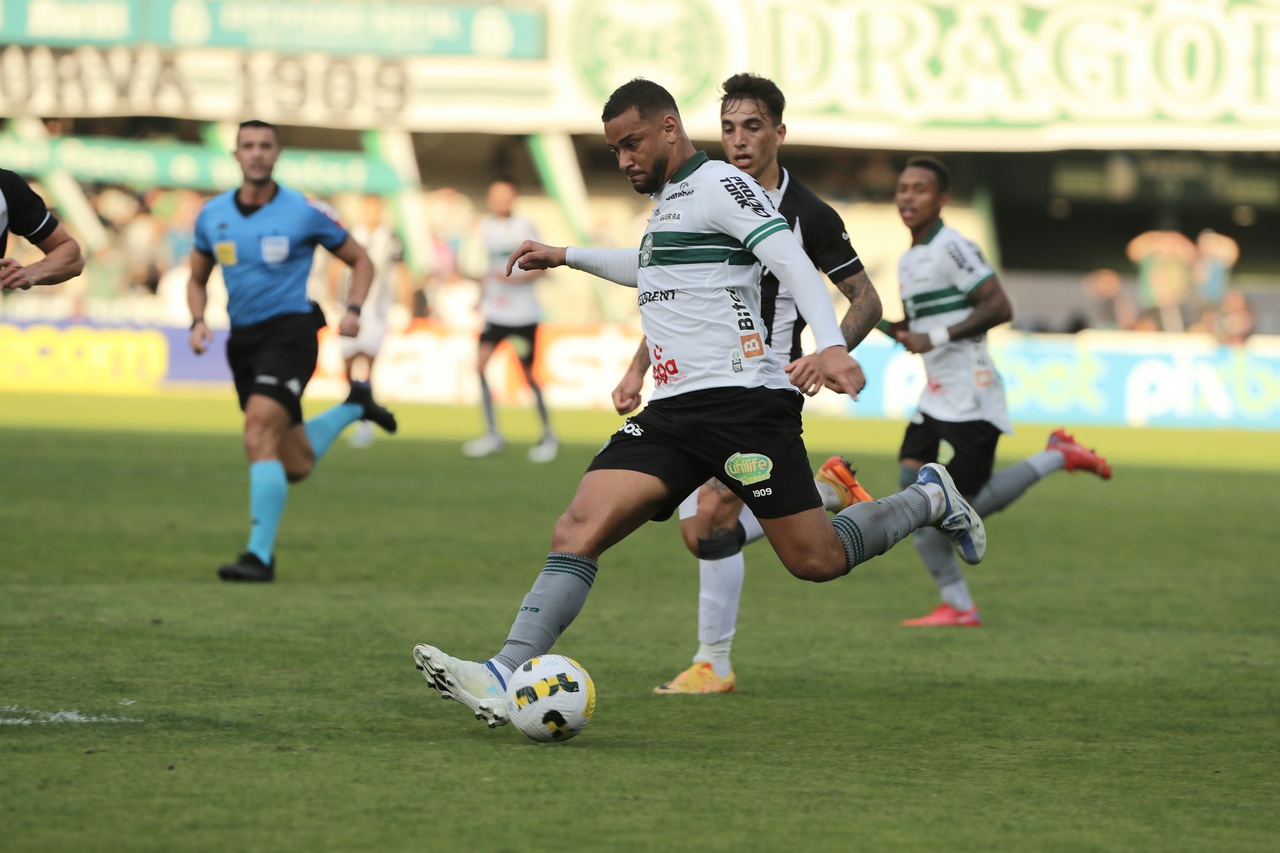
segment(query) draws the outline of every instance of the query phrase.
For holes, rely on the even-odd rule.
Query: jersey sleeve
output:
[[[752,251],[761,241],[779,231],[790,230],[785,220],[778,212],[759,184],[744,173],[724,173],[709,189],[711,198],[705,202],[708,223],[717,230],[738,240],[748,251]]]
[[[807,253],[814,264],[834,282],[845,280],[864,270],[864,265],[851,243],[847,230],[840,215],[829,205],[823,204],[815,210],[816,220],[807,229],[802,225],[803,242]]]
[[[0,170],[0,188],[6,200],[9,212],[9,230],[22,236],[32,243],[37,244],[49,237],[58,226],[58,221],[48,210],[43,200],[30,187],[22,177],[9,170]]]
[[[315,237],[317,243],[331,252],[337,250],[347,239],[348,233],[339,220],[336,212],[332,207],[325,203],[312,200],[307,200],[307,208],[310,219],[311,230]]]
[[[955,233],[949,235],[943,247],[946,260],[943,267],[949,272],[950,282],[966,295],[996,274],[976,245],[971,241]]]

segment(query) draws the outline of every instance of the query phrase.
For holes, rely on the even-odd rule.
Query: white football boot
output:
[[[951,539],[960,557],[968,564],[977,564],[984,558],[986,549],[986,537],[984,522],[959,492],[945,467],[937,463],[928,463],[921,468],[916,481],[920,485],[933,484],[941,487],[944,500],[943,516],[933,524]]]
[[[464,705],[491,728],[504,725],[510,721],[510,707],[504,684],[495,671],[486,663],[456,659],[427,644],[419,644],[414,647],[413,654],[418,669],[422,671],[427,683],[445,699],[451,699]]]
[[[462,450],[463,454],[470,458],[481,458],[497,454],[505,451],[506,447],[505,441],[498,435],[491,433],[486,434],[465,443]]]

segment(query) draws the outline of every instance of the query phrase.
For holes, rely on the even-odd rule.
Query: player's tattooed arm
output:
[[[878,294],[865,270],[861,270],[852,276],[835,282],[837,289],[848,299],[850,304],[841,322],[841,330],[848,348],[851,350],[863,341],[882,318],[882,305]]]
[[[625,415],[639,408],[642,401],[641,392],[645,376],[651,365],[646,337],[641,339],[632,361],[623,377],[611,394],[612,401],[618,414]]]

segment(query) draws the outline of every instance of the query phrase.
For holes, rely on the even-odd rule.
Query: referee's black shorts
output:
[[[250,396],[256,394],[270,397],[284,406],[294,424],[302,422],[301,396],[317,367],[318,351],[317,333],[326,323],[317,305],[311,312],[283,314],[252,325],[232,328],[227,344],[227,355],[241,410],[245,409]]]
[[[679,502],[713,476],[720,480],[761,518],[778,518],[822,506],[802,437],[802,395],[794,391],[760,388],[718,388],[696,391],[654,401],[617,431],[591,462],[587,470],[625,469],[651,474],[663,480],[672,492],[671,502],[653,517],[655,521],[669,518]]]
[[[917,412],[906,429],[899,453],[899,459],[914,459],[926,463],[939,461],[940,443],[945,440],[953,448],[954,454],[945,467],[963,496],[971,498],[983,488],[992,475],[997,446],[1001,433],[999,428],[989,422],[980,420],[959,422],[943,421]]]

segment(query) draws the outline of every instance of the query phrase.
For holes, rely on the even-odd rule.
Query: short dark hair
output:
[[[278,144],[280,141],[280,136],[278,128],[272,124],[261,120],[253,119],[241,121],[237,133],[237,141],[241,130],[248,128],[262,128],[269,129],[273,134]]]
[[[721,110],[731,103],[741,100],[751,100],[761,106],[769,119],[776,125],[782,123],[786,100],[780,88],[771,79],[752,73],[739,73],[728,78],[722,84]]]
[[[678,108],[672,95],[662,86],[646,79],[637,77],[620,86],[610,95],[603,108],[601,120],[606,123],[634,107],[642,119],[651,119],[660,114],[670,114],[679,115]]]
[[[910,158],[904,168],[918,167],[930,170],[935,174],[939,191],[944,193],[950,191],[951,181],[951,175],[949,169],[937,158],[930,155],[918,155]]]

